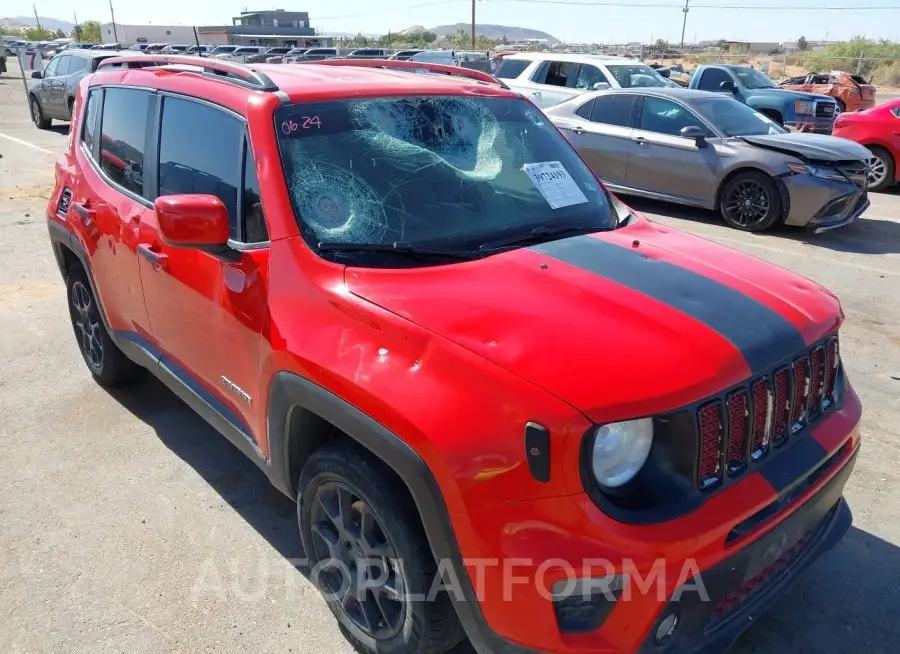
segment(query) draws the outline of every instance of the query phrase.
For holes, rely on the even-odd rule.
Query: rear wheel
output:
[[[440,654],[449,650],[462,639],[462,631],[449,597],[444,590],[431,596],[437,567],[414,506],[397,478],[363,449],[348,441],[337,441],[316,451],[307,462],[300,476],[297,508],[302,542],[314,581],[323,593],[345,636],[360,651],[369,654]]]
[[[102,320],[98,303],[92,291],[86,275],[80,266],[74,265],[69,269],[67,279],[68,302],[71,322],[80,351],[94,379],[102,386],[113,386],[129,381],[139,370],[138,366],[125,356],[112,340]]]
[[[39,129],[48,129],[51,125],[51,120],[45,117],[40,102],[36,96],[32,95],[30,101],[31,116],[34,123]]]
[[[895,177],[895,163],[890,153],[886,150],[880,147],[868,147],[872,155],[868,162],[868,188],[872,191],[882,191],[889,187],[893,184]]]
[[[727,182],[721,191],[720,202],[720,212],[726,223],[730,226],[743,231],[758,232],[768,229],[778,222],[782,217],[783,208],[780,194],[774,181],[762,172],[747,171],[738,174]]]

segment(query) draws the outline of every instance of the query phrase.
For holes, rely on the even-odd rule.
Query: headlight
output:
[[[804,174],[823,179],[834,181],[845,182],[849,181],[839,170],[832,168],[806,165],[787,163],[788,169],[797,174]]]
[[[809,101],[801,101],[797,100],[799,101],[795,101],[795,109],[796,113],[801,114],[812,114],[814,111],[814,107],[813,102]]]
[[[651,418],[644,418],[636,420],[607,424],[597,428],[594,434],[591,465],[594,477],[601,485],[611,488],[622,486],[634,478],[646,461],[650,451],[653,439],[653,427]]]

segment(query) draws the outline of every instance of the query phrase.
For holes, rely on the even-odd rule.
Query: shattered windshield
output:
[[[669,85],[665,79],[653,69],[646,65],[640,64],[621,65],[607,64],[606,67],[617,81],[621,88],[660,87],[668,87]]]
[[[304,237],[315,250],[322,244],[384,245],[395,244],[472,252],[500,239],[544,229],[570,226],[590,230],[610,228],[615,221],[608,197],[585,164],[541,112],[519,98],[405,96],[288,105],[278,109],[275,126],[289,191]]]
[[[770,88],[780,88],[770,78],[763,73],[752,68],[746,68],[738,67],[733,69],[735,73],[740,79],[743,85],[748,89],[752,90]]]

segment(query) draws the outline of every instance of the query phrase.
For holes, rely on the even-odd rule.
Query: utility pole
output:
[[[42,31],[42,27],[41,26],[40,21],[36,7],[37,6],[33,4],[34,14],[36,19],[36,23],[38,31]]]
[[[476,22],[475,24],[476,16],[476,0],[472,0],[472,14],[471,37],[471,47],[474,51],[476,47]]]
[[[73,11],[74,23],[74,28],[75,36],[77,41],[82,41],[81,30],[79,26],[77,16],[77,12]]]
[[[686,22],[689,10],[689,0],[685,0],[685,6],[682,11],[684,15],[683,20],[683,26],[681,40],[681,49],[683,52],[684,46],[684,39],[686,26]]]
[[[113,7],[112,0],[109,0],[109,3],[111,15],[111,19],[113,31],[114,41],[116,43],[118,43],[117,31],[116,26]]]

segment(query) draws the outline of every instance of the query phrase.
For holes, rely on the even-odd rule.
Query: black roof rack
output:
[[[97,69],[104,68],[137,68],[175,66],[185,66],[194,72],[237,84],[255,90],[267,92],[276,92],[280,90],[271,78],[263,73],[254,70],[248,66],[232,62],[189,55],[178,55],[142,54],[133,56],[111,57],[100,62]]]

